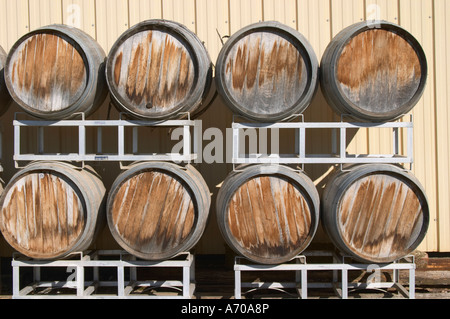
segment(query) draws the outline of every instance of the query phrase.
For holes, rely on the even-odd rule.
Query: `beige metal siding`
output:
[[[319,60],[333,36],[347,26],[360,21],[378,18],[398,23],[412,33],[423,46],[428,59],[429,73],[427,88],[421,100],[412,113],[415,125],[414,140],[414,173],[424,185],[429,199],[431,216],[429,232],[420,249],[427,251],[450,252],[450,168],[449,124],[450,120],[450,97],[448,90],[450,83],[450,1],[446,0],[233,0],[18,0],[14,1],[0,0],[0,45],[7,51],[24,34],[39,27],[54,23],[64,23],[83,29],[98,41],[107,53],[120,35],[130,27],[146,19],[159,18],[174,20],[184,24],[198,35],[205,44],[214,63],[225,40],[240,28],[259,21],[277,20],[300,31],[311,43]],[[354,153],[389,153],[392,147],[392,133],[371,128],[357,131],[348,146],[348,151]],[[12,161],[13,151],[11,142],[13,137],[12,122],[15,113],[20,110],[14,105],[1,121],[3,132],[3,180],[8,181],[16,171]],[[232,114],[218,98],[203,118],[203,129],[217,127],[224,131],[231,126]],[[225,245],[218,231],[213,204],[210,224],[198,247],[200,253],[223,253]],[[210,187],[214,201],[220,184],[233,167],[227,164],[211,164],[204,163],[198,166]],[[305,113],[305,121],[336,121],[341,120],[330,109],[319,91],[311,106]],[[331,149],[330,132],[318,132],[308,140],[307,150],[313,152],[325,152]],[[306,170],[320,188],[323,177],[330,171],[327,165],[307,165]],[[108,186],[119,172],[117,165],[107,164],[99,167],[100,172],[106,176]],[[61,140],[54,136],[50,141],[69,147],[72,142],[68,134],[62,134]],[[108,246],[112,239],[106,230],[99,242],[99,246]],[[96,116],[105,118],[108,110],[108,100]],[[157,146],[164,142],[167,136],[161,133],[152,143]],[[35,142],[31,136],[26,146],[34,146]],[[323,240],[323,234],[319,234],[317,240]],[[406,151],[406,141],[401,147]]]

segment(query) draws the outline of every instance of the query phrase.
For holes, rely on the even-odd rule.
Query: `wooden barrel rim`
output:
[[[326,65],[322,63],[321,69],[322,73],[321,79],[325,77],[333,79],[331,81],[325,80],[322,86],[324,95],[328,100],[333,108],[339,113],[365,121],[386,121],[398,119],[400,116],[405,115],[416,105],[422,96],[426,85],[427,79],[428,67],[425,53],[421,45],[416,38],[406,30],[398,25],[385,21],[367,21],[354,24],[342,30],[333,40],[328,46],[329,53],[325,53],[322,61],[328,63]],[[418,89],[412,98],[408,102],[397,109],[389,112],[381,113],[372,112],[363,109],[351,101],[342,90],[338,84],[337,65],[343,50],[350,42],[354,38],[360,34],[369,30],[382,30],[394,33],[407,42],[412,48],[417,55],[420,63],[422,75]],[[340,93],[329,95],[328,86],[331,86],[333,90]],[[349,104],[351,108],[344,106]],[[335,99],[337,106],[333,102]]]
[[[8,194],[16,184],[19,181],[29,175],[36,174],[47,174],[55,176],[61,179],[69,185],[70,185],[74,193],[76,193],[78,198],[82,205],[82,214],[87,221],[89,214],[86,203],[87,194],[81,189],[77,185],[66,172],[64,172],[59,166],[51,166],[52,164],[48,163],[36,164],[32,164],[15,175],[6,187],[0,199],[0,208],[3,207],[5,199]],[[9,232],[4,229],[2,218],[2,213],[0,213],[0,229],[6,241],[16,250],[26,255],[30,253],[30,252],[23,250],[21,246],[16,244]],[[61,251],[57,253],[61,256],[66,255],[74,251],[77,247],[77,245],[89,230],[89,226],[86,222],[82,230],[72,242],[72,247],[68,250]],[[33,253],[32,257],[36,259],[46,259],[49,257],[45,254],[37,253]]]
[[[285,120],[292,116],[303,112],[309,105],[318,88],[318,81],[319,65],[316,54],[307,39],[295,29],[275,21],[261,22],[255,23],[243,28],[232,35],[227,41],[219,54],[216,64],[216,84],[218,92],[225,98],[228,105],[232,110],[250,119],[258,121],[280,121]],[[227,56],[234,46],[237,43],[243,38],[255,32],[264,32],[273,33],[283,38],[294,45],[301,54],[306,67],[308,76],[305,90],[298,100],[287,111],[276,114],[271,114],[263,118],[260,114],[252,112],[248,110],[234,99],[225,85],[224,70],[226,63]]]
[[[313,183],[309,180],[307,176],[303,176],[286,167],[270,166],[263,165],[261,166],[251,166],[241,171],[246,176],[240,176],[239,171],[229,175],[222,185],[217,200],[217,216],[220,230],[224,239],[230,248],[236,252],[252,261],[262,264],[278,264],[289,261],[307,248],[313,239],[318,228],[319,220],[319,208],[320,202],[318,193]],[[308,206],[311,219],[311,224],[308,235],[306,239],[301,246],[284,256],[273,258],[267,258],[256,255],[239,244],[235,239],[228,225],[228,214],[230,202],[237,190],[249,181],[260,177],[273,177],[292,182],[294,186],[303,197]]]
[[[20,38],[13,46],[10,51],[7,58],[5,68],[5,72],[6,84],[13,99],[24,109],[32,113],[36,110],[31,108],[16,94],[9,75],[11,72],[11,59],[16,51],[27,39],[40,34],[47,34],[54,35],[62,39],[75,48],[82,58],[85,65],[86,77],[86,84],[81,95],[73,104],[65,106],[63,110],[67,110],[85,99],[89,92],[88,87],[92,76],[89,66],[93,64],[93,62],[90,56],[86,54],[87,51],[82,40],[80,42],[76,35],[65,31],[69,31],[73,29],[64,25],[56,25],[54,26],[49,26],[37,29],[28,33]],[[44,114],[51,114],[52,112],[39,111]]]
[[[418,234],[414,232],[415,239],[405,249],[410,252],[417,248],[426,236],[429,225],[429,210],[426,193],[422,186],[415,176],[408,172],[404,172],[401,168],[394,165],[384,164],[379,165],[355,165],[350,167],[348,171],[337,173],[330,180],[330,185],[339,184],[339,188],[331,186],[326,189],[324,195],[325,197],[323,205],[324,209],[322,212],[322,216],[325,228],[333,241],[342,251],[363,262],[376,262],[380,263],[387,262],[392,262],[404,256],[397,255],[392,257],[377,257],[366,255],[349,246],[345,242],[343,233],[339,223],[342,201],[346,193],[352,185],[354,185],[359,181],[368,177],[378,175],[385,175],[398,180],[412,190],[420,203],[423,213],[421,214],[422,222],[422,226]]]
[[[136,256],[145,260],[162,260],[173,257],[190,249],[197,243],[204,231],[209,212],[209,208],[206,203],[202,203],[204,190],[201,190],[194,179],[197,177],[191,176],[180,167],[174,164],[168,163],[162,163],[153,162],[149,163],[139,163],[129,168],[118,177],[111,188],[107,201],[107,222],[112,235],[119,245],[129,252]],[[115,202],[117,194],[123,185],[136,176],[146,172],[156,172],[154,171],[170,176],[179,182],[189,194],[194,208],[194,219],[192,227],[188,236],[178,246],[160,253],[143,252],[135,249],[132,245],[129,245],[117,231],[115,225],[111,212]]]
[[[162,19],[151,19],[139,23],[129,29],[118,38],[112,47],[108,56],[106,64],[106,79],[111,95],[112,100],[122,108],[135,117],[142,119],[147,119],[147,117],[135,111],[129,107],[127,102],[117,90],[114,84],[114,66],[113,64],[117,50],[131,37],[141,32],[153,30],[166,32],[181,42],[189,53],[194,65],[194,81],[189,94],[181,103],[169,113],[163,112],[152,114],[152,119],[165,119],[170,118],[188,110],[193,107],[197,108],[205,96],[209,91],[211,84],[212,70],[209,64],[203,68],[201,66],[201,61],[210,61],[209,55],[204,46],[194,33],[182,24],[174,21]],[[188,103],[187,99],[192,96],[196,97],[196,101]],[[202,50],[195,50],[196,45]]]

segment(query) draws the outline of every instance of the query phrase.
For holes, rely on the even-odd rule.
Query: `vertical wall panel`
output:
[[[229,14],[228,2],[220,0],[196,0],[196,14],[199,18],[197,21],[197,35],[204,42],[207,49],[214,64],[222,47],[222,41],[226,43],[226,36],[230,36],[229,21],[228,22]]]
[[[97,40],[104,49],[107,54],[119,36],[129,28],[128,1],[126,0],[96,0],[96,9],[97,31]]]
[[[449,202],[450,186],[450,147],[449,143],[450,139],[450,130],[449,126],[450,120],[450,92],[449,94],[450,83],[450,1],[446,0],[435,0],[434,15],[434,25],[435,37],[434,41],[435,57],[436,112],[437,166],[438,199],[437,203],[438,235],[438,249],[441,251],[450,251],[450,206]]]
[[[414,172],[426,189],[429,201],[431,216],[429,233],[420,249],[429,250],[437,248],[437,208],[436,201],[437,197],[436,154],[435,96],[434,85],[434,69],[433,45],[432,0],[426,0],[419,1],[415,0],[400,0],[400,24],[413,35],[414,35],[421,44],[427,57],[428,65],[428,80],[426,89],[422,98],[414,109],[412,113],[414,117],[415,128],[414,141]]]
[[[162,19],[162,4],[160,0],[129,0],[130,23],[130,27],[140,22],[150,19]]]
[[[191,31],[196,32],[196,13],[195,0],[163,0],[163,18],[166,19],[176,21],[183,24],[191,30]]]
[[[30,30],[32,31],[40,27],[45,26],[52,24],[58,24],[62,23],[62,5],[60,0],[35,0],[33,1],[29,1],[29,10],[30,14],[29,16],[30,26]]]
[[[244,0],[246,1],[238,0],[229,0],[230,8],[230,30],[231,34],[235,33],[240,29],[250,24],[262,21],[263,17],[263,9],[261,0]]]
[[[87,0],[63,0],[62,5],[63,23],[83,30],[95,39],[96,37],[96,28],[95,5],[95,1]]]
[[[297,0],[263,0],[264,12],[264,21],[278,21],[295,29],[297,28],[297,19],[296,12]]]
[[[28,0],[19,0],[15,1],[5,0],[0,0],[0,6],[1,10],[0,15],[0,44],[7,53],[13,45],[18,39],[29,31]]]

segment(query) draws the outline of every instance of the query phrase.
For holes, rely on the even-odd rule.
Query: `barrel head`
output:
[[[395,165],[377,164],[352,165],[345,171],[333,174],[324,191],[322,202],[322,223],[331,240],[342,253],[356,260],[368,263],[390,263],[400,259],[411,253],[420,245],[428,230],[430,214],[426,195],[419,181],[410,173]]]
[[[136,173],[123,181],[114,191],[110,198],[108,213],[108,223],[114,237],[127,251],[139,257],[149,260],[158,260],[172,257],[177,254],[183,252],[189,248],[185,246],[195,230],[197,219],[197,204],[194,196],[183,180],[176,176],[167,172],[155,170],[147,170]]]
[[[284,120],[295,114],[300,114],[308,107],[317,87],[317,80],[318,64],[314,52],[305,38],[295,30],[274,22],[266,22],[249,26],[239,31],[230,38],[221,51],[216,66],[216,78],[218,89],[228,106],[235,112],[250,119],[267,122],[271,121]]]
[[[128,38],[115,50],[112,64],[113,68],[112,72],[114,77],[112,85],[125,105],[134,113],[144,116],[152,117],[152,115],[166,112],[171,113],[185,103],[189,98],[194,85],[195,75],[195,59],[183,40],[169,33],[157,30],[147,30],[135,34]]]
[[[106,68],[106,76],[112,99],[117,108],[135,118],[147,120],[157,120],[176,119],[185,117],[188,112],[192,114],[198,109],[208,94],[211,87],[212,75],[211,61],[204,45],[196,35],[182,24],[167,20],[154,19],[144,21],[134,26],[121,35],[112,48],[109,55]]]
[[[0,228],[7,242],[15,249],[26,256],[37,259],[50,259],[57,258],[69,252],[81,237],[86,225],[86,213],[82,198],[76,185],[64,176],[57,173],[44,171],[26,174],[10,183],[6,188],[1,198],[0,207],[1,207]]]
[[[65,35],[54,32],[35,32],[21,39],[13,48],[8,59],[8,65],[5,71],[5,77],[12,96],[19,105],[32,113],[42,116],[67,109],[79,100],[83,95],[87,84],[89,73],[86,67],[85,57],[80,48],[74,41]]]
[[[354,119],[365,122],[384,122],[396,120],[409,113],[419,101],[424,91],[427,80],[428,70],[426,55],[419,42],[407,31],[396,24],[385,21],[366,21],[351,25],[339,32],[332,40],[325,51],[321,61],[320,78],[322,91],[328,103],[336,113],[342,116],[348,116]]]
[[[417,53],[410,43],[397,33],[380,29],[369,29],[350,39],[343,49],[337,63],[337,78],[341,90],[345,97],[358,107],[367,112],[378,113],[389,113],[405,105],[414,97],[418,90],[421,82],[422,74],[421,64]]]
[[[305,175],[294,172],[287,168],[276,166],[257,165],[248,167],[229,175],[222,185],[217,200],[217,209],[219,229],[228,245],[238,254],[254,262],[264,264],[280,264],[291,260],[305,250],[311,242],[317,230],[319,217],[319,195],[311,180]]]

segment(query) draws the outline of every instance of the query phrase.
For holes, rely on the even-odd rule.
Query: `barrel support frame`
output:
[[[13,123],[14,129],[14,159],[16,168],[20,168],[20,162],[41,161],[58,161],[85,162],[120,162],[153,161],[168,161],[180,163],[189,163],[193,162],[198,158],[199,146],[199,140],[198,136],[201,133],[198,127],[199,123],[190,119],[190,114],[187,112],[187,119],[183,120],[151,121],[129,120],[124,118],[124,114],[120,114],[119,120],[86,120],[84,114],[80,113],[81,120],[64,120],[58,121],[38,120],[34,119],[30,120],[22,120],[17,118],[23,113],[16,113]],[[183,146],[182,153],[156,154],[144,154],[140,153],[138,147],[139,135],[138,128],[149,127],[160,128],[164,127],[173,128],[182,128],[182,140]],[[78,149],[76,153],[68,154],[53,154],[45,153],[44,146],[44,128],[59,127],[63,128],[74,127],[78,128]],[[37,152],[30,154],[21,154],[21,130],[26,127],[33,127],[37,128]],[[104,154],[102,145],[103,131],[104,127],[109,127],[116,128],[118,133],[117,138],[117,152],[110,154]],[[96,128],[97,134],[96,138],[97,142],[96,154],[87,154],[87,139],[86,130],[89,126]],[[132,154],[125,154],[126,145],[125,132],[126,127],[132,127]]]
[[[342,121],[338,122],[305,122],[303,116],[299,114],[300,120],[289,122],[267,123],[243,123],[237,122],[233,119],[232,129],[233,131],[233,145],[232,160],[234,165],[247,164],[296,164],[300,165],[309,164],[357,164],[374,163],[397,164],[410,164],[412,170],[414,149],[413,148],[413,138],[414,128],[412,114],[409,122],[367,123],[350,123]],[[392,129],[392,154],[348,154],[347,150],[348,136],[347,131],[350,129]],[[256,153],[248,153],[242,152],[242,148],[246,149],[245,139],[242,132],[251,129],[258,130],[260,136],[267,137],[267,130],[271,130],[272,136],[272,149],[274,144],[279,138],[279,129],[295,129],[295,154],[280,154],[277,148],[272,154]],[[307,154],[306,147],[306,131],[313,129],[332,129],[332,149],[331,154]],[[401,142],[404,136],[406,136],[405,154],[401,154]],[[261,141],[258,142],[261,148]]]
[[[14,254],[12,262],[13,276],[13,299],[192,299],[196,287],[195,280],[195,256],[188,252],[182,253],[170,260],[158,262],[138,260],[133,256],[123,251],[117,250],[100,250],[84,253],[79,252],[72,254],[73,259],[49,261],[38,261],[19,254]],[[182,280],[165,280],[161,281],[153,280],[137,281],[137,268],[153,269],[158,268],[182,268]],[[41,281],[41,268],[66,268],[68,272],[73,272],[66,280],[58,281]],[[153,295],[141,293],[134,293],[136,288],[170,288],[177,292],[177,295],[160,293]],[[99,272],[100,268],[117,268],[117,281],[100,281]],[[33,282],[20,289],[20,271],[24,268],[33,268]],[[75,293],[51,295],[47,294],[32,294],[38,288],[46,288],[50,289],[66,288]],[[117,294],[101,294],[96,292],[99,287],[110,287],[117,288]],[[86,281],[85,272],[88,268],[93,269],[92,281]],[[129,281],[125,278],[125,268],[129,268]],[[103,256],[111,257],[106,259],[99,259]]]
[[[415,272],[416,266],[414,260],[414,256],[406,256],[392,263],[382,264],[345,263],[350,257],[341,255],[335,252],[323,251],[307,251],[296,257],[289,263],[278,265],[266,265],[247,263],[245,257],[236,257],[234,266],[235,278],[235,299],[242,299],[242,288],[252,288],[247,293],[253,290],[262,289],[283,289],[294,288],[301,299],[308,299],[308,288],[332,288],[338,297],[345,299],[349,299],[349,289],[359,290],[370,289],[383,289],[394,288],[402,295],[406,298],[415,299]],[[295,282],[242,282],[242,272],[273,272],[276,271],[295,272]],[[382,282],[375,280],[375,282],[355,282],[349,283],[348,277],[349,271],[365,271],[370,272],[374,271],[375,276],[378,271],[393,270],[393,275],[392,282]],[[332,271],[333,275],[333,282],[308,282],[308,271]],[[332,263],[307,263],[307,257],[332,257]],[[408,271],[409,279],[409,289],[406,289],[400,282],[400,271]],[[341,274],[339,283],[339,273]]]

